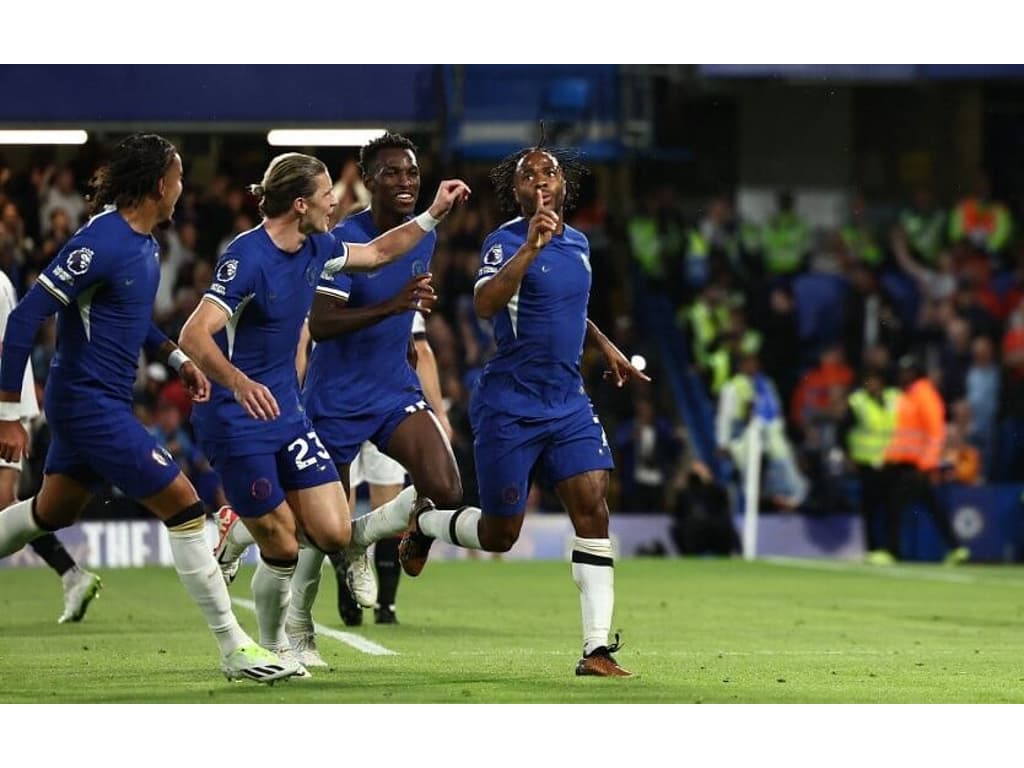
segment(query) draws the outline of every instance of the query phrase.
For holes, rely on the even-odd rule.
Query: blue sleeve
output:
[[[39,327],[44,320],[57,312],[64,305],[54,293],[44,288],[37,282],[10,314],[5,331],[0,362],[0,391],[21,393],[25,367],[33,349],[35,337]]]
[[[351,276],[343,272],[339,272],[329,275],[325,272],[320,278],[316,287],[316,293],[323,294],[335,298],[347,301],[349,298],[352,284],[352,280]]]
[[[38,277],[38,282],[63,305],[68,305],[87,290],[106,280],[112,267],[116,261],[116,255],[104,251],[89,238],[78,236],[71,239]]]
[[[512,258],[518,250],[519,246],[511,234],[503,230],[497,230],[489,235],[485,240],[481,250],[481,263],[476,275],[475,287],[494,276],[508,260]]]
[[[221,257],[217,263],[212,284],[203,297],[219,306],[227,312],[229,316],[233,316],[241,304],[255,295],[259,280],[259,270],[255,254],[243,255],[228,250]]]
[[[151,323],[144,342],[143,347],[146,353],[148,359],[157,359],[160,347],[166,342],[170,340],[155,324]]]

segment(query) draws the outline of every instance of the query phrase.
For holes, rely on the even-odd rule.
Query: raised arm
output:
[[[542,191],[537,190],[537,209],[530,221],[526,241],[509,260],[505,262],[493,276],[478,280],[474,290],[474,307],[478,316],[483,319],[489,319],[506,306],[513,295],[518,291],[527,271],[543,247],[551,240],[559,225],[559,216],[553,211],[544,207],[542,200]]]
[[[446,180],[441,183],[434,201],[428,209],[410,221],[389,230],[366,244],[346,244],[348,249],[347,258],[337,266],[328,261],[327,270],[342,269],[348,271],[371,271],[395,260],[413,248],[427,232],[432,231],[457,203],[466,200],[470,193],[470,187],[460,180]]]
[[[221,351],[213,337],[225,327],[230,318],[225,308],[208,297],[204,297],[183,327],[179,339],[179,345],[192,359],[206,375],[229,390],[250,416],[262,420],[271,420],[280,415],[280,409],[271,391],[263,385],[252,380],[230,362]]]

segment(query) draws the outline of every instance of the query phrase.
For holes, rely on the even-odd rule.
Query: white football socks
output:
[[[176,570],[186,590],[200,609],[220,648],[221,654],[226,656],[241,646],[253,643],[251,639],[240,626],[232,610],[228,591],[218,566],[211,552],[204,528],[186,524],[175,529],[168,529],[170,548]]]
[[[32,513],[32,497],[15,503],[0,511],[0,558],[6,557],[18,551],[31,541],[48,532],[44,529],[38,526]]]
[[[381,539],[402,534],[408,526],[417,491],[412,485],[404,489],[397,497],[352,522],[352,535],[349,550],[363,551],[371,544]]]
[[[277,650],[290,647],[284,628],[284,616],[290,600],[290,583],[296,567],[294,563],[287,566],[271,565],[265,562],[261,556],[259,560],[251,583],[256,609],[260,645],[271,650]]]
[[[572,556],[572,574],[575,582],[580,591],[584,647],[584,656],[600,646],[607,646],[614,605],[614,573],[611,543],[609,538],[593,539],[574,537]]]
[[[302,546],[299,551],[298,560],[291,582],[291,594],[286,616],[286,627],[290,630],[313,631],[312,609],[319,590],[324,553],[312,547]]]
[[[456,510],[445,510],[429,509],[421,514],[418,519],[420,530],[426,535],[461,547],[479,550],[483,549],[479,540],[478,527],[482,512],[478,507],[463,507]]]

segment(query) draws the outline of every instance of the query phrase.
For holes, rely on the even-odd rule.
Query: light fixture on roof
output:
[[[369,128],[365,129],[275,129],[268,131],[267,140],[271,146],[313,147],[334,146],[361,146],[385,134],[386,130],[382,128]]]
[[[88,139],[87,131],[78,129],[70,130],[47,129],[41,130],[11,129],[0,129],[0,144],[7,145],[80,145],[86,143]]]

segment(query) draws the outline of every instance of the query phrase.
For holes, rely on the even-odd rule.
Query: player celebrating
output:
[[[300,533],[320,552],[337,553],[351,546],[359,553],[379,537],[401,532],[408,523],[408,511],[389,504],[351,524],[345,495],[333,462],[301,404],[295,362],[302,325],[311,306],[317,281],[342,269],[371,270],[385,266],[415,246],[469,190],[461,181],[443,181],[429,211],[365,244],[346,245],[328,233],[329,219],[336,203],[327,169],[317,158],[291,152],[274,158],[253,192],[259,196],[263,223],[234,239],[219,260],[213,284],[181,331],[181,344],[216,383],[210,402],[194,408],[193,419],[202,446],[221,478],[229,501],[261,549],[252,585],[262,646],[288,655],[292,649],[284,623],[291,579],[298,559]]]
[[[101,581],[98,575],[80,568],[72,557],[53,533],[48,533],[30,542],[32,549],[61,577],[64,595],[64,610],[57,623],[81,621],[89,604],[97,595],[101,587]],[[18,485],[21,474],[22,462],[7,462],[0,459],[0,508],[4,508],[16,502]],[[21,410],[19,416],[23,427],[28,430],[30,421],[39,414],[31,360],[27,360],[20,400]],[[0,338],[4,333],[9,315],[17,304],[17,296],[13,285],[5,273],[0,272]]]
[[[209,382],[194,364],[150,322],[160,273],[154,227],[170,218],[182,190],[183,164],[174,146],[157,135],[134,135],[122,141],[95,180],[97,210],[109,204],[109,208],[91,219],[66,244],[7,320],[0,374],[0,459],[18,463],[27,453],[27,434],[19,421],[22,378],[38,325],[58,311],[58,345],[45,392],[45,409],[52,434],[42,487],[37,495],[0,511],[0,558],[10,554],[34,539],[74,523],[104,480],[116,486],[152,511],[167,527],[175,566],[185,587],[203,613],[221,649],[223,670],[229,679],[251,678],[265,683],[297,674],[299,668],[256,646],[236,622],[228,593],[205,541],[205,511],[193,487],[171,458],[132,415],[132,390],[140,347],[176,369],[196,402],[209,398]]]
[[[491,172],[502,207],[523,215],[503,225],[485,239],[474,294],[475,309],[481,318],[493,318],[498,352],[485,368],[471,405],[475,456],[482,509],[436,510],[426,505],[418,510],[415,527],[400,542],[400,559],[407,574],[417,575],[423,567],[433,537],[459,546],[495,552],[508,551],[517,539],[522,525],[531,471],[538,462],[567,510],[575,530],[572,552],[572,573],[581,594],[584,648],[576,669],[576,675],[630,676],[610,655],[620,646],[608,643],[614,602],[612,550],[608,530],[607,485],[613,463],[603,430],[584,391],[580,365],[584,340],[589,337],[604,353],[617,386],[634,377],[648,381],[586,316],[591,282],[589,243],[583,234],[564,223],[563,211],[573,205],[581,169],[570,157],[559,158],[555,151],[534,147],[510,156]]]

